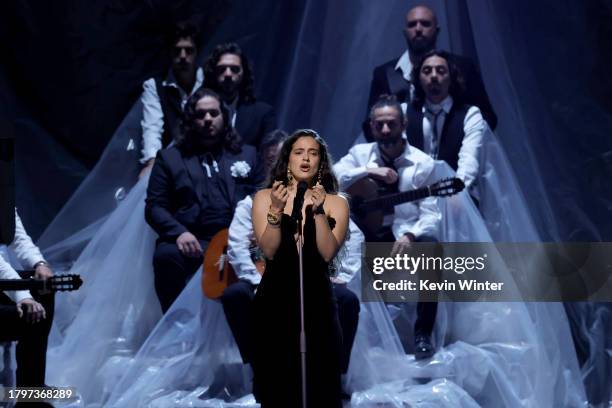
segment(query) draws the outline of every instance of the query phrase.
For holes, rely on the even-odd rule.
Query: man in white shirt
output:
[[[204,79],[204,73],[202,68],[196,66],[197,52],[199,45],[199,36],[197,28],[189,23],[178,23],[169,39],[172,56],[172,66],[165,79],[160,77],[151,78],[144,82],[141,100],[143,107],[142,132],[142,154],[141,163],[145,165],[141,176],[152,167],[157,151],[169,145],[173,140],[186,100],[202,86]]]
[[[394,96],[383,95],[373,106],[370,113],[371,132],[376,142],[359,144],[352,147],[349,152],[333,166],[341,188],[345,190],[359,180],[369,177],[379,182],[380,189],[384,195],[410,190],[424,186],[434,169],[434,160],[408,143],[402,136],[407,124],[400,104]],[[391,207],[386,215],[382,230],[375,234],[366,234],[367,241],[395,242],[395,250],[401,251],[410,246],[410,242],[428,242],[437,241],[441,215],[434,198],[429,197],[416,202],[409,202]],[[432,357],[434,350],[430,341],[437,310],[437,302],[417,302],[417,319],[415,323],[415,357],[419,359]]]
[[[443,51],[433,50],[424,55],[423,60],[415,66],[412,74],[415,87],[415,94],[413,102],[408,110],[408,127],[406,132],[410,144],[422,150],[434,159],[446,161],[456,172],[458,178],[462,179],[468,189],[475,185],[479,171],[479,158],[484,134],[488,126],[477,106],[470,105],[465,102],[463,83],[460,72],[447,53]]]
[[[54,298],[53,294],[46,294],[32,293],[26,290],[0,292],[0,341],[18,341],[16,351],[17,366],[16,375],[16,384],[20,387],[44,387],[47,341],[53,318]],[[25,230],[19,216],[15,209],[15,228],[14,241],[8,246],[0,244],[0,279],[19,279],[31,276],[32,272],[19,274],[11,265],[10,258],[16,258],[22,267],[34,271],[33,276],[38,279],[47,279],[54,274],[44,259],[39,249],[35,246]]]

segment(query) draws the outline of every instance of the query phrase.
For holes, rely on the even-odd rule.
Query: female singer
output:
[[[255,297],[254,306],[254,394],[263,407],[300,407],[302,402],[301,379],[299,266],[298,248],[300,241],[298,231],[299,224],[291,217],[299,182],[306,182],[307,186],[301,210],[303,221],[303,262],[307,405],[311,407],[341,407],[341,380],[340,358],[342,339],[336,303],[330,281],[328,264],[334,257],[344,241],[348,225],[349,211],[347,200],[337,194],[338,186],[332,171],[326,143],[314,130],[298,130],[285,141],[276,164],[268,179],[267,188],[256,193],[253,204],[253,226],[258,243],[267,260],[265,272]]]

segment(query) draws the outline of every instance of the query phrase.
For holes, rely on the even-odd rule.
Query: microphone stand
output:
[[[301,366],[301,379],[302,401],[302,408],[307,408],[307,397],[306,393],[307,389],[306,376],[306,344],[305,321],[304,293],[303,256],[303,236],[302,227],[303,219],[301,207],[296,221],[298,232],[298,247],[299,269],[299,283],[300,313],[300,344]]]
[[[297,224],[298,238],[299,278],[300,317],[300,340],[301,372],[302,408],[307,408],[307,397],[306,393],[307,389],[306,374],[306,344],[305,321],[304,288],[303,253],[303,247],[304,241],[302,228],[303,224],[303,220],[302,209],[307,188],[307,183],[304,181],[300,181],[297,186],[293,204],[291,219]]]

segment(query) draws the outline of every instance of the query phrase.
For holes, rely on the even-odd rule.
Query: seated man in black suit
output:
[[[264,136],[276,128],[276,118],[273,108],[269,105],[256,99],[254,92],[254,84],[253,71],[250,62],[239,46],[234,43],[220,44],[215,48],[205,64],[204,70],[205,74],[204,86],[217,92],[221,97],[225,106],[229,110],[231,125],[238,131],[244,142],[259,149]]]
[[[190,97],[185,107],[185,116],[181,126],[181,131],[173,146],[158,153],[150,178],[146,197],[145,219],[159,235],[153,261],[155,278],[155,286],[163,311],[166,312],[185,286],[188,280],[202,263],[203,255],[212,236],[220,230],[229,226],[237,202],[255,190],[262,174],[256,167],[257,160],[256,151],[252,146],[243,146],[238,135],[230,125],[228,112],[215,92],[202,88]]]
[[[440,30],[435,13],[429,8],[425,6],[415,6],[406,15],[406,25],[404,29],[404,34],[408,49],[399,57],[375,68],[372,79],[366,115],[363,125],[364,134],[368,141],[373,141],[369,126],[369,114],[371,107],[382,94],[396,95],[398,101],[407,103],[411,102],[414,95],[414,86],[411,82],[411,72],[414,65],[428,52],[435,48],[438,34]],[[486,121],[493,130],[496,126],[497,118],[485,89],[480,72],[469,58],[449,53],[450,58],[461,72],[465,81],[465,91],[464,100],[469,104],[479,107]]]

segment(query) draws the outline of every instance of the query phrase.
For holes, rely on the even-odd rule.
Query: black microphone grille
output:
[[[307,190],[307,185],[306,181],[300,181],[298,184],[297,188],[298,192],[305,192],[306,188]]]

